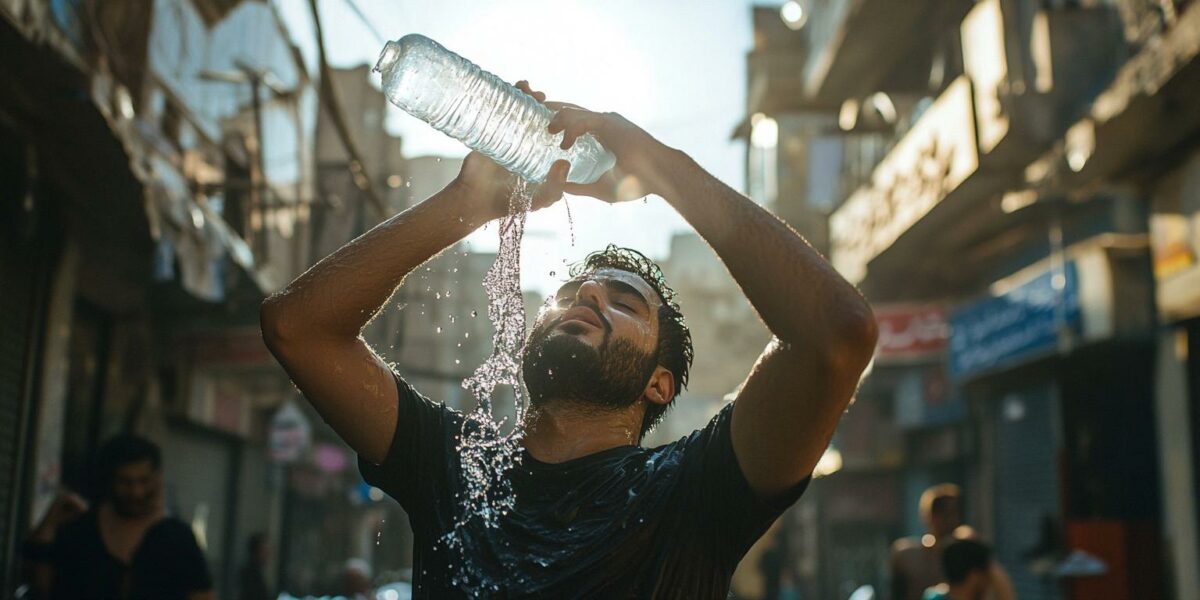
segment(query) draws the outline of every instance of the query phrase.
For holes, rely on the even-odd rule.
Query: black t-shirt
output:
[[[457,534],[463,549],[449,549],[444,540],[460,513],[464,483],[456,446],[464,416],[418,394],[397,376],[399,395],[398,427],[383,465],[358,460],[364,479],[394,497],[408,513],[414,534],[414,591],[417,598],[487,597],[492,598],[727,598],[733,571],[748,549],[807,486],[807,479],[773,502],[763,502],[753,493],[735,458],[730,433],[732,405],[726,406],[706,427],[674,443],[651,449],[634,446],[617,447],[558,464],[540,463],[526,452],[510,474],[516,504],[495,529],[484,529],[475,518]],[[488,583],[486,589],[460,589],[451,582],[463,563]]]
[[[160,600],[185,599],[189,593],[212,589],[212,582],[206,561],[189,526],[176,518],[164,518],[148,528],[129,565],[109,554],[100,534],[97,511],[92,510],[62,528],[56,537],[53,548],[54,585],[52,598],[79,600],[101,599]]]

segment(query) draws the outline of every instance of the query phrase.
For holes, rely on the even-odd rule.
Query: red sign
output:
[[[876,306],[874,310],[876,316],[879,332],[877,359],[912,359],[930,357],[945,352],[950,330],[944,308],[934,305],[904,305],[888,306]]]

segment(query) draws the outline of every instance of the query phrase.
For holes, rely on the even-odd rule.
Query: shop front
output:
[[[1168,563],[1176,589],[1200,590],[1200,573],[1193,566],[1200,563],[1200,548],[1197,541],[1197,525],[1200,515],[1196,484],[1200,471],[1200,446],[1196,437],[1200,431],[1200,260],[1200,151],[1195,151],[1176,168],[1159,179],[1151,194],[1152,214],[1150,224],[1158,312],[1161,324],[1157,334],[1156,403],[1163,487],[1163,534],[1168,550]]]
[[[1035,599],[1157,597],[1157,474],[1153,436],[1151,319],[1146,313],[1148,285],[1137,266],[1144,258],[1144,250],[1131,249],[1109,236],[1099,236],[1073,246],[992,285],[990,295],[959,308],[951,316],[950,373],[969,401],[978,436],[982,529],[995,545],[997,556],[1010,574],[1019,597]]]

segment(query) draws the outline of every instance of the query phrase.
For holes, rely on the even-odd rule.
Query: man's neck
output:
[[[531,408],[526,418],[523,445],[536,460],[549,463],[560,463],[616,447],[638,444],[644,408],[636,404],[625,409],[605,410],[573,402],[557,401],[547,401],[535,408]]]

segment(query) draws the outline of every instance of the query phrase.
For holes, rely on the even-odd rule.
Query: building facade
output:
[[[247,537],[261,531],[277,542],[284,490],[267,448],[268,417],[295,391],[263,347],[257,326],[258,302],[300,272],[307,251],[309,208],[314,196],[311,155],[316,94],[295,46],[270,4],[243,2],[51,2],[12,0],[0,4],[0,41],[5,59],[0,67],[4,245],[0,281],[8,314],[3,321],[5,426],[0,435],[3,479],[2,595],[13,595],[20,584],[18,545],[61,488],[94,495],[91,459],[98,446],[113,433],[135,430],[163,447],[167,509],[192,526],[204,549],[220,595],[231,594]]]
[[[791,36],[801,46],[777,77],[755,70],[752,53],[747,125],[738,132],[750,137],[749,188],[782,190],[784,183],[755,182],[755,146],[786,144],[781,123],[796,113],[832,117],[837,129],[796,135],[799,146],[818,147],[817,135],[841,136],[837,193],[827,212],[828,254],[835,266],[876,305],[882,332],[877,361],[834,442],[844,444],[861,427],[883,441],[900,431],[899,452],[879,451],[870,467],[895,479],[858,487],[838,482],[856,476],[850,465],[818,486],[822,509],[854,502],[865,488],[895,500],[904,513],[876,515],[893,537],[922,534],[914,500],[927,484],[950,480],[964,487],[966,519],[991,541],[1023,598],[1190,597],[1196,588],[1194,399],[1188,336],[1196,293],[1189,281],[1193,259],[1190,202],[1199,111],[1183,98],[1194,92],[1198,8],[1191,2],[1029,2],[1022,0],[896,3],[873,1],[812,0],[804,27],[792,33],[756,23],[756,53],[762,36]],[[818,595],[841,595],[858,584],[886,581],[876,554],[860,569],[816,567]],[[916,344],[919,337],[899,332],[941,334],[941,341],[918,359],[896,354],[889,344]],[[776,202],[811,206],[811,185]],[[1075,568],[1079,564],[1103,565],[1103,575]],[[773,177],[796,177],[776,168]]]

